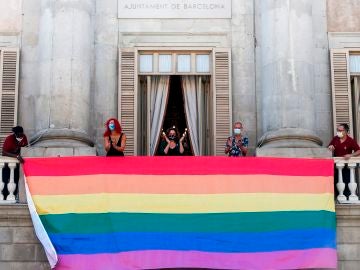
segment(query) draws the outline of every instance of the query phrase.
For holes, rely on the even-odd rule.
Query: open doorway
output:
[[[208,155],[210,152],[209,130],[212,119],[211,117],[210,76],[182,75],[155,75],[151,76],[139,76],[138,114],[141,120],[137,122],[139,149],[138,154],[143,155],[157,155],[159,146],[162,138],[162,132],[173,126],[177,128],[181,137],[187,127],[187,135],[184,144],[184,155]]]
[[[187,125],[185,112],[184,105],[184,99],[182,85],[181,76],[174,75],[170,77],[169,90],[167,104],[164,117],[162,129],[165,131],[169,128],[175,126],[179,133],[179,136],[183,136],[182,135],[188,127]],[[189,135],[187,135],[184,140],[184,155],[193,155],[191,144],[189,137]],[[158,153],[159,149],[157,149],[157,154]]]

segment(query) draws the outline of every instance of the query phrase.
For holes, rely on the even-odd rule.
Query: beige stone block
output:
[[[360,269],[360,261],[339,261],[338,264],[338,270],[355,270]]]
[[[0,269],[3,270],[49,270],[51,269],[49,264],[42,262],[0,262]]]
[[[11,244],[13,245],[5,244],[1,244],[0,247],[0,261],[35,261],[35,245],[33,244]]]
[[[360,227],[337,227],[337,242],[340,244],[345,244],[343,243],[349,244],[349,243],[353,244],[357,244],[360,245]]]
[[[345,243],[347,244],[339,244],[337,245],[338,255],[338,259],[346,261],[359,260],[360,256],[360,245],[358,244],[349,244]]]
[[[39,244],[35,246],[36,261],[41,262],[47,262],[47,258],[44,250],[42,245],[40,244]]]
[[[12,243],[13,239],[13,229],[11,228],[4,227],[0,227],[0,243]]]
[[[13,242],[16,243],[36,244],[39,242],[38,239],[35,234],[34,229],[33,227],[27,227],[29,228],[23,227],[15,227],[14,229],[13,238]]]

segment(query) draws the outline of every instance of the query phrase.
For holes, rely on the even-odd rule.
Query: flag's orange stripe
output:
[[[290,176],[268,175],[188,175],[184,176],[176,175],[107,175],[67,176],[28,176],[27,180],[30,190],[33,195],[57,195],[80,194],[113,193],[138,193],[161,194],[208,194],[231,193],[333,193],[333,178],[324,176]]]

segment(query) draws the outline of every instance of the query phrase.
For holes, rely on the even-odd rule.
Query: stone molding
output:
[[[7,226],[15,227],[24,226],[32,226],[32,222],[30,218],[30,214],[28,209],[27,204],[14,204],[8,205],[4,204],[3,206],[1,203],[0,208],[0,227]]]
[[[329,47],[331,49],[352,48],[360,48],[360,32],[330,32],[328,33]]]
[[[263,148],[267,147],[276,148],[276,147],[283,148],[312,148],[321,147],[323,143],[319,137],[313,132],[309,130],[296,128],[283,128],[278,130],[265,133],[260,139],[257,146]]]
[[[35,134],[30,140],[30,144],[33,145],[43,147],[65,147],[68,143],[71,147],[82,146],[88,146],[93,147],[94,143],[88,135],[84,132],[68,129],[48,129]]]

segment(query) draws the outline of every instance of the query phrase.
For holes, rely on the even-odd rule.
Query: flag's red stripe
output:
[[[333,159],[305,159],[283,158],[262,158],[258,157],[246,158],[210,157],[103,157],[68,157],[66,158],[28,158],[24,164],[24,168],[26,176],[39,176],[44,175],[55,176],[78,175],[107,174],[140,174],[163,175],[206,175],[211,174],[232,175],[237,174],[252,175],[261,174],[278,175],[301,176],[331,176],[333,173]]]

